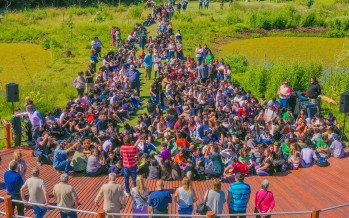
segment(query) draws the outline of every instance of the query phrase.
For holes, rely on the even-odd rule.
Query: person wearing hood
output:
[[[315,104],[318,97],[321,93],[321,88],[316,78],[317,77],[312,77],[311,80],[310,87],[309,85],[308,91],[308,95],[310,102]]]

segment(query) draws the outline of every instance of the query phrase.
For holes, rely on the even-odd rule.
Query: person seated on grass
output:
[[[296,143],[291,143],[290,146],[290,155],[288,159],[288,162],[290,169],[295,170],[297,170],[300,164],[300,157],[301,153],[299,151],[298,147]]]
[[[182,148],[174,157],[173,162],[179,165],[182,170],[186,170],[190,164],[188,162],[185,156],[184,151]]]
[[[258,167],[256,167],[256,174],[260,176],[267,176],[272,175],[274,171],[273,166],[272,160],[273,161],[272,155],[269,149],[265,149],[264,152],[264,157],[262,162],[260,166]]]
[[[86,156],[83,152],[83,147],[80,143],[76,148],[74,152],[74,154],[71,161],[72,164],[71,164],[74,168],[74,172],[77,173],[85,172],[86,171],[87,163],[88,158]]]
[[[253,161],[251,155],[249,154],[251,149],[247,147],[242,149],[241,149],[239,153],[240,153],[239,160],[238,158],[239,162],[244,163],[246,164],[249,170],[249,171],[253,168],[254,164],[253,166]]]
[[[222,175],[226,178],[231,178],[237,173],[244,173],[242,174],[247,175],[249,171],[249,169],[246,163],[240,162],[237,157],[234,157],[232,160],[232,164],[227,166],[224,170],[224,174]]]
[[[284,140],[286,141],[281,144],[279,152],[283,155],[283,157],[287,160],[290,154],[291,149],[290,146],[291,143],[289,138],[287,138]]]
[[[307,144],[307,147],[303,148],[301,151],[301,165],[303,168],[307,168],[312,166],[316,160],[318,160],[317,156],[315,152],[310,145]]]
[[[218,152],[219,151],[219,147],[218,146],[213,144],[214,143],[210,143],[207,148],[204,156],[206,160],[209,160],[209,162],[206,166],[205,171],[206,175],[211,178],[217,178],[221,177],[224,171],[224,167],[221,156],[220,155]]]
[[[148,155],[144,154],[140,157],[140,160],[138,161],[137,168],[137,175],[141,175],[145,178],[147,178],[149,173],[149,167],[147,157],[148,159]]]
[[[88,159],[86,171],[87,176],[94,177],[109,173],[108,172],[108,166],[106,165],[102,165],[101,162],[103,162],[99,160],[99,153],[97,149],[92,150],[92,154]]]
[[[66,142],[65,140],[63,141],[57,145],[57,147],[54,152],[54,156],[53,165],[54,168],[57,172],[64,171],[64,173],[68,174],[70,172],[68,171],[74,170],[74,167],[71,166],[71,158],[68,157],[69,152],[74,150],[79,144],[79,142],[74,143],[76,144],[71,145]]]
[[[148,179],[153,179],[157,180],[161,178],[161,168],[159,166],[158,162],[154,159],[150,159],[149,162],[150,163],[149,168]]]
[[[108,169],[109,173],[114,173],[118,176],[116,177],[122,177],[123,175],[123,171],[122,160],[120,160],[114,165],[113,165]]]
[[[343,158],[345,156],[345,152],[344,151],[342,142],[338,140],[338,134],[335,133],[331,136],[333,137],[333,141],[330,146],[328,152],[329,155],[327,156],[330,157]]]
[[[316,143],[316,152],[321,156],[327,156],[329,151],[330,142],[328,138],[328,136],[321,136],[323,137],[319,139]]]

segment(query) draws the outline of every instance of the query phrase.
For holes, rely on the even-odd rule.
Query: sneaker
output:
[[[128,193],[125,191],[124,190],[124,195],[127,197],[131,196],[130,195],[130,193]]]

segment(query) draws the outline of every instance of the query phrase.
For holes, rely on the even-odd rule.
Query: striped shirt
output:
[[[120,153],[123,158],[123,167],[127,168],[131,168],[136,167],[136,156],[138,153],[138,149],[136,146],[129,144],[125,144],[121,147],[120,152]]]
[[[235,211],[241,211],[246,210],[249,197],[251,193],[251,190],[250,185],[247,184],[243,182],[236,182],[233,184],[231,184],[228,190],[228,192],[232,198],[229,205],[230,209],[234,210]]]

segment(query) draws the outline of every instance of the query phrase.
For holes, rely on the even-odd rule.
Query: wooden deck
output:
[[[251,199],[248,205],[248,212],[253,212],[255,195],[255,191],[259,190],[261,181],[266,178],[270,181],[270,190],[273,191],[276,201],[275,212],[294,211],[301,211],[310,210],[316,208],[320,209],[349,202],[349,158],[339,159],[330,158],[331,165],[326,168],[322,168],[315,166],[309,169],[301,169],[296,171],[292,171],[287,175],[282,176],[264,177],[264,178],[256,176],[246,178],[246,182],[250,184],[252,188],[252,192]],[[107,176],[95,178],[90,178],[77,175],[70,178],[70,183],[76,188],[81,204],[78,209],[97,211],[97,208],[94,203],[94,199],[98,191],[102,184],[107,182]],[[49,191],[51,192],[54,185],[59,182],[59,177],[51,166],[45,165],[41,167],[41,176],[45,181]],[[3,160],[0,166],[0,174],[2,175],[0,181],[0,196],[4,196],[6,192],[3,179],[3,174],[12,158],[13,149],[0,151],[1,156]],[[193,182],[199,199],[196,203],[201,203],[204,194],[207,189],[211,188],[212,181]],[[319,217],[349,217],[349,207],[345,207],[337,210],[321,213]],[[28,166],[27,178],[30,177],[31,170],[36,164],[36,158],[31,156],[31,150],[26,149],[22,149],[26,161]],[[172,194],[180,184],[179,180],[175,182],[165,182],[165,188],[171,190]],[[49,210],[46,217],[52,218],[59,217],[57,210]],[[152,192],[155,188],[155,180],[147,180],[147,186]],[[131,198],[129,197],[127,201],[127,206],[123,212],[131,213]],[[170,214],[176,214],[176,205],[171,203],[170,208]],[[26,209],[26,216],[32,216],[33,212],[28,206]],[[223,183],[223,190],[227,193],[229,183]],[[294,215],[289,217],[310,217],[310,215]],[[79,214],[79,217],[94,217],[93,215]],[[3,201],[0,201],[0,211],[4,209]],[[123,178],[118,178],[117,182],[123,184]],[[226,204],[224,208],[224,213],[228,212]],[[51,193],[51,203],[55,203]]]

